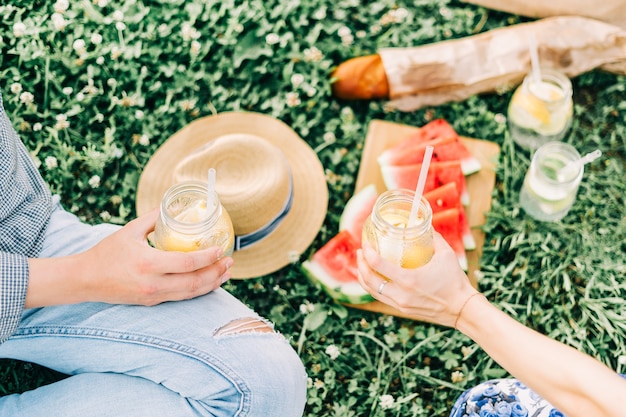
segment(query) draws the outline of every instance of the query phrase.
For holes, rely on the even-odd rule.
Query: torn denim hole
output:
[[[258,318],[249,317],[234,320],[215,331],[214,336],[218,337],[235,335],[243,333],[275,333],[273,327],[268,322]]]

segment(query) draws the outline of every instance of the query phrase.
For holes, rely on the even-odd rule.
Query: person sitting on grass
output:
[[[521,324],[497,308],[472,286],[467,276],[460,267],[454,252],[438,232],[434,232],[435,252],[431,261],[422,267],[414,269],[404,269],[387,261],[366,245],[357,254],[359,279],[364,288],[377,299],[418,320],[455,328],[473,340],[514,377],[484,382],[462,394],[457,400],[450,417],[476,416],[516,416],[625,417],[626,379],[597,360],[567,345],[560,343]]]
[[[122,227],[106,224],[92,226],[84,223],[61,206],[59,196],[52,195],[5,113],[0,95],[0,303],[0,357],[32,362],[65,373],[68,377],[27,392],[0,397],[0,416],[103,416],[177,416],[301,416],[305,407],[307,377],[301,360],[285,338],[275,332],[268,322],[220,287],[229,277],[233,260],[214,248],[189,253],[160,251],[148,245],[147,236],[155,227],[158,209],[136,219]]]

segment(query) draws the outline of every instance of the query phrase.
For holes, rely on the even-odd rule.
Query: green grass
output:
[[[198,117],[226,111],[243,110],[269,114],[287,123],[315,149],[326,170],[330,194],[329,211],[325,222],[305,258],[337,232],[339,215],[353,191],[368,123],[375,118],[418,126],[435,117],[445,117],[461,135],[493,141],[501,146],[492,206],[485,227],[486,236],[479,285],[489,299],[523,323],[594,356],[619,372],[626,372],[626,180],[625,172],[626,122],[625,77],[595,71],[574,78],[575,122],[567,140],[583,154],[600,147],[605,155],[587,168],[575,205],[563,222],[552,224],[533,221],[518,206],[519,192],[530,154],[515,146],[508,135],[504,116],[511,92],[477,96],[461,102],[405,113],[387,111],[382,102],[340,102],[330,95],[331,68],[352,57],[376,52],[377,48],[425,44],[468,35],[528,20],[451,0],[377,1],[364,6],[355,0],[280,1],[110,0],[103,8],[92,0],[75,1],[63,15],[67,25],[61,32],[53,27],[53,3],[40,0],[15,0],[0,7],[0,81],[7,113],[40,166],[41,173],[68,208],[88,222],[124,223],[135,216],[134,199],[139,172],[159,145],[177,130]],[[273,322],[299,352],[311,378],[306,416],[446,416],[454,399],[465,388],[489,378],[508,375],[469,339],[450,329],[341,307],[310,283],[295,264],[264,278],[228,283],[225,287]],[[0,364],[0,394],[22,392],[63,376],[32,364],[3,360]],[[400,23],[380,24],[394,8],[404,8],[409,13]],[[338,32],[344,25],[354,34],[353,42],[344,46]],[[296,92],[301,103],[290,107],[286,95]],[[23,92],[34,94],[32,105],[19,100]],[[321,52],[320,60],[308,60],[313,47]],[[24,22],[24,35],[17,37],[15,23]],[[76,51],[77,39],[85,40],[86,52]],[[115,25],[115,11],[122,12],[124,25]],[[293,84],[295,74],[303,75],[303,83]],[[54,126],[65,118],[68,127]],[[185,34],[185,24],[195,29]]]

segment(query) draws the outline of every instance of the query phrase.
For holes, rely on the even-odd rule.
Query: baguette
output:
[[[352,58],[340,64],[335,70],[332,75],[333,79],[332,85],[333,95],[338,98],[350,100],[359,99],[385,99],[389,98],[389,86],[386,73],[382,63],[381,57],[377,54],[370,55]]]

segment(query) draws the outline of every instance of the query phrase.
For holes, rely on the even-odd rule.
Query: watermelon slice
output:
[[[424,188],[424,193],[431,191],[449,182],[455,182],[460,194],[460,200],[463,205],[469,205],[470,198],[465,179],[459,161],[433,161],[430,164]],[[413,164],[411,165],[392,166],[392,165],[381,166],[381,171],[384,183],[387,189],[395,189],[402,188],[415,190],[422,164]]]
[[[381,165],[408,165],[422,163],[425,147],[429,145],[434,146],[433,155],[433,161],[445,161],[460,160],[462,171],[464,175],[469,175],[478,171],[481,169],[481,163],[469,150],[464,144],[456,132],[446,120],[442,119],[436,119],[423,126],[414,134],[401,141],[396,145],[386,150],[378,156],[378,163]]]
[[[464,207],[461,203],[459,193],[455,182],[450,182],[423,194],[428,201],[434,214],[435,213],[452,208],[457,208],[459,211],[459,226],[462,232],[462,238],[465,250],[472,250],[476,249],[476,243],[472,233]]]
[[[361,304],[375,300],[358,282],[357,274],[356,251],[360,246],[348,230],[343,230],[333,237],[308,260],[302,263],[302,268],[305,274],[313,282],[319,284],[326,293],[334,299],[340,302],[352,304]]]
[[[462,231],[460,227],[459,218],[460,214],[458,208],[452,208],[433,213],[432,222],[433,228],[440,233],[456,253],[459,263],[463,270],[467,271],[468,267],[468,261],[462,237]]]
[[[347,202],[340,218],[339,231],[348,230],[356,241],[358,247],[361,247],[362,233],[362,229],[366,219],[370,216],[372,210],[378,197],[378,192],[374,184],[370,184],[364,187],[350,198]]]

